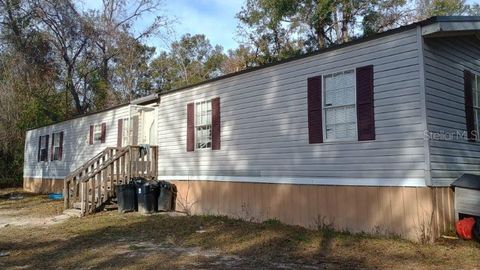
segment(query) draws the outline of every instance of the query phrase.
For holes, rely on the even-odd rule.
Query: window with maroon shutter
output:
[[[464,93],[465,105],[466,125],[467,137],[469,141],[476,141],[480,127],[480,106],[479,102],[480,94],[480,81],[478,76],[467,70],[464,70]]]
[[[105,143],[106,139],[106,123],[102,123],[100,124],[91,125],[90,128],[90,135],[89,144],[94,144],[95,142],[104,143]]]
[[[195,127],[194,132],[195,130],[195,149],[212,149],[212,100],[206,100],[204,101],[196,102],[195,105],[194,119]]]
[[[194,116],[195,118],[194,109],[194,103],[190,103],[188,104],[187,105],[187,124],[186,145],[186,150],[189,151],[194,151],[195,147],[195,125],[194,120],[195,122]]]
[[[322,111],[322,77],[320,76],[312,77],[308,78],[307,85],[308,120],[309,138],[309,144],[318,143],[322,143],[323,141]]]
[[[54,133],[52,135],[51,155],[51,160],[53,161],[58,160],[62,160],[63,144],[63,130],[62,132]]]
[[[212,112],[212,128],[211,132],[212,146],[212,150],[219,150],[221,145],[220,132],[221,134],[221,127],[220,102],[220,98],[218,97],[211,100]]]
[[[375,128],[374,105],[374,75],[373,66],[369,66],[361,67],[356,69],[356,86],[357,116],[357,120],[358,140],[361,141],[371,140],[375,140]]]
[[[39,136],[39,144],[38,157],[38,161],[48,161],[48,151],[49,139],[49,135]]]

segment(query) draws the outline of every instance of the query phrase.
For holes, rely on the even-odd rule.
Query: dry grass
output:
[[[24,192],[20,189],[16,188],[12,188],[10,189],[0,189],[0,211],[15,211],[18,216],[37,217],[48,217],[60,214],[63,212],[63,201],[55,201],[49,200],[47,195],[38,195]],[[9,196],[13,193],[23,196],[23,199],[18,201],[14,200],[9,200]]]
[[[337,269],[470,269],[480,268],[480,244],[457,240],[443,241],[433,244],[422,245],[398,239],[378,238],[362,235],[355,235],[333,232],[327,228],[317,231],[281,224],[275,221],[270,221],[259,224],[212,216],[171,217],[163,215],[144,216],[134,213],[121,215],[116,212],[105,212],[80,219],[71,219],[64,223],[43,227],[9,227],[0,229],[0,251],[10,251],[10,256],[0,258],[0,269],[22,267],[33,269],[61,268],[66,269],[119,269],[171,269],[182,268],[187,269],[210,268],[223,269],[227,268],[238,269],[253,268],[316,269],[320,268]],[[0,212],[6,208],[3,200],[0,204]]]

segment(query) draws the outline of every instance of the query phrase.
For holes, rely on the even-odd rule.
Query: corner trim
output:
[[[425,76],[424,49],[424,40],[422,34],[422,27],[418,25],[417,30],[417,45],[419,58],[420,80],[420,96],[422,124],[424,132],[428,132],[427,112],[426,103],[426,95]],[[426,136],[423,137],[424,143],[425,177],[425,185],[430,186],[432,185],[431,169],[430,152],[430,143]]]

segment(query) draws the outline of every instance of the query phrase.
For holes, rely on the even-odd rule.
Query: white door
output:
[[[145,144],[156,145],[157,140],[156,139],[156,109],[154,108],[145,108],[140,111],[140,119],[139,128],[140,132],[139,137],[139,143],[141,144]]]

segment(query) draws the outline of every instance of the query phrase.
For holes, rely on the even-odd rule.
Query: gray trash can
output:
[[[171,211],[175,210],[176,190],[176,186],[166,181],[160,181],[159,183],[158,204],[158,211]]]
[[[137,188],[138,210],[140,212],[144,214],[149,214],[155,212],[157,212],[157,188],[156,183],[150,182],[145,182],[144,184]]]
[[[136,201],[135,186],[132,184],[123,184],[125,185],[120,185],[116,186],[117,202],[118,206],[118,210],[120,213],[131,212],[136,211],[136,207],[137,203]]]

